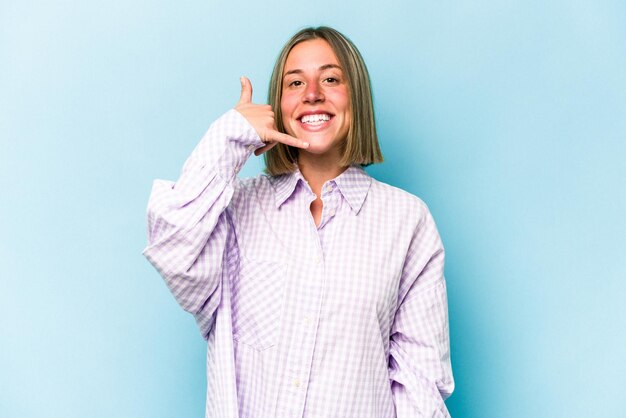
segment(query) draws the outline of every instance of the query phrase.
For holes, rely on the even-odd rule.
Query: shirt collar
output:
[[[360,165],[352,165],[340,175],[334,179],[341,193],[348,203],[355,214],[358,214],[367,196],[373,179],[365,171]]]
[[[293,172],[273,177],[269,177],[272,181],[275,191],[275,197],[276,207],[279,208],[294,192],[298,183],[298,182],[307,183],[299,170],[296,164]]]
[[[352,165],[336,178],[332,180],[351,208],[354,213],[358,214],[364,202],[370,187],[372,179],[360,165]],[[288,199],[293,195],[300,181],[307,189],[306,181],[297,167],[290,173],[278,176],[272,178],[276,194],[275,199],[277,209]]]

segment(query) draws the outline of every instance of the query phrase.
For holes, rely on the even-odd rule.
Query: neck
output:
[[[300,152],[298,158],[298,165],[301,173],[308,183],[312,190],[319,198],[321,195],[321,188],[325,182],[338,176],[345,171],[349,167],[340,166],[337,158],[326,158],[322,156],[314,156],[305,152]]]

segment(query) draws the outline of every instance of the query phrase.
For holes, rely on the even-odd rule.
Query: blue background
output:
[[[626,4],[620,1],[412,1],[274,2],[112,0],[107,2],[7,0],[0,3],[0,406],[1,417],[202,417],[205,408],[205,346],[191,317],[178,308],[156,271],[140,256],[145,243],[145,208],[153,178],[176,179],[183,162],[211,122],[239,100],[239,75],[251,77],[257,102],[264,102],[271,67],[281,45],[302,26],[328,24],[349,35],[363,53],[372,75],[380,137],[386,162],[369,170],[375,177],[419,195],[430,205],[446,246],[453,367],[458,388],[447,403],[453,417],[626,417],[626,363],[624,359],[626,320]],[[262,160],[252,158],[242,174],[254,175],[262,168]]]

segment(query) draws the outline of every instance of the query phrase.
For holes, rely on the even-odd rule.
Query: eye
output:
[[[295,80],[288,84],[289,87],[298,87],[304,84],[302,82],[298,80]]]
[[[340,81],[336,78],[332,77],[328,77],[323,80],[327,83],[334,84],[334,83],[338,83]]]

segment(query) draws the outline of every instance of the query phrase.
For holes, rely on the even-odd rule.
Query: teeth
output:
[[[306,115],[301,118],[302,123],[315,124],[319,124],[326,121],[330,120],[330,115],[326,114],[315,114],[311,115]]]

